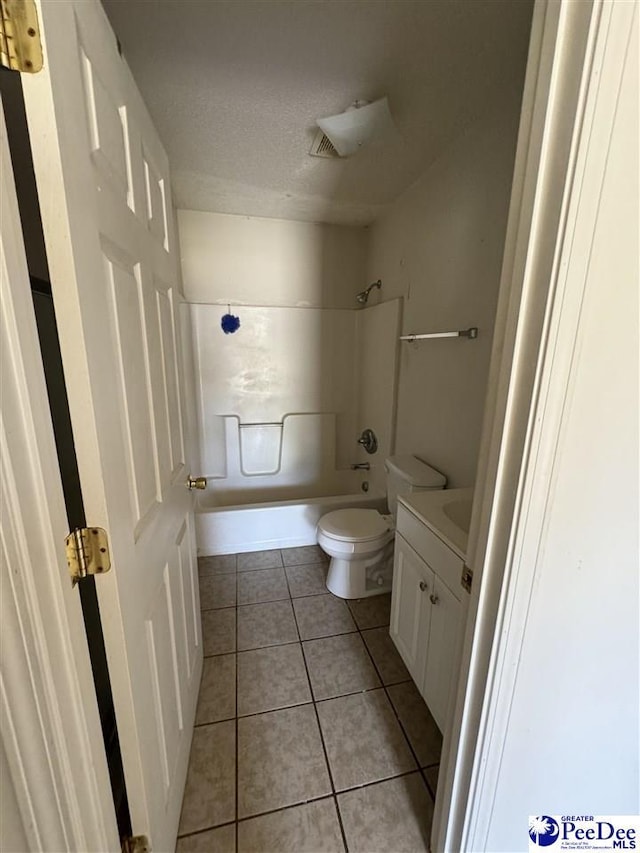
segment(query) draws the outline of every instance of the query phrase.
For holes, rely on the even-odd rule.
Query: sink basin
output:
[[[466,533],[468,533],[470,524],[472,508],[472,498],[463,498],[448,502],[443,504],[442,509],[443,513],[455,524]]]
[[[455,489],[425,490],[398,496],[398,500],[450,548],[464,560],[466,555],[473,497],[473,487]]]

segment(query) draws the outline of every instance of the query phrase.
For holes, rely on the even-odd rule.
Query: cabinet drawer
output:
[[[461,575],[463,567],[463,561],[446,545],[420,520],[401,504],[398,504],[397,531],[435,572],[443,581],[458,600],[462,598]]]

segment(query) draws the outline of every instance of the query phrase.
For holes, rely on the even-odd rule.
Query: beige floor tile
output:
[[[355,599],[348,602],[349,607],[359,629],[363,630],[383,626],[388,626],[390,622],[390,612],[391,594],[383,594],[370,596],[362,599]]]
[[[205,658],[204,663],[195,721],[197,725],[235,718],[236,713],[236,658],[233,654]]]
[[[228,721],[200,727],[194,729],[190,760],[179,828],[179,834],[184,834],[226,823],[235,819],[235,721]]]
[[[300,643],[290,645],[283,645],[243,652],[238,655],[238,717],[311,702],[311,695]]]
[[[389,702],[383,690],[376,690],[319,702],[317,707],[330,767],[336,790],[342,790],[392,777],[416,768],[415,762]]]
[[[350,853],[416,853],[429,850],[429,844],[433,814],[433,804],[419,772],[338,795],[338,803]]]
[[[315,700],[325,699],[379,687],[381,683],[372,664],[364,644],[359,634],[353,633],[303,642],[303,647]]]
[[[202,615],[202,627],[204,656],[234,652],[236,648],[236,611],[233,607],[227,609],[204,611]]]
[[[388,690],[390,698],[412,746],[418,758],[421,768],[439,762],[442,748],[442,736],[433,718],[413,681],[390,686]]]
[[[244,572],[238,575],[238,604],[241,605],[285,599],[289,599],[289,592],[283,568]]]
[[[373,659],[377,669],[384,684],[393,684],[410,680],[410,675],[389,634],[389,630],[387,626],[367,630],[362,632],[362,636]]]
[[[439,765],[435,765],[424,770],[424,774],[429,788],[434,801],[436,796],[439,772]]]
[[[263,551],[243,553],[237,555],[237,570],[240,572],[282,567],[283,565],[280,549]]]
[[[293,603],[301,639],[312,639],[356,631],[356,627],[350,614],[349,609],[344,601],[330,594],[326,594],[294,599]]]
[[[235,824],[229,824],[218,828],[179,839],[176,849],[176,853],[235,853],[236,849],[236,837]]]
[[[317,563],[324,563],[328,562],[328,557],[318,545],[311,545],[281,550],[284,567],[306,564]]]
[[[285,569],[291,595],[294,598],[312,595],[323,594],[327,594],[326,582],[327,568],[326,564],[316,564],[306,565],[289,566]]]
[[[236,573],[230,574],[218,575],[210,573],[205,575],[201,573],[199,578],[200,600],[200,606],[202,611],[206,610],[233,607],[236,605]]]
[[[344,847],[335,804],[333,799],[325,799],[286,809],[240,822],[238,826],[238,853],[343,853]]]
[[[238,817],[242,818],[331,794],[331,786],[313,705],[304,706],[275,711],[262,715],[240,718],[238,722]]]
[[[227,574],[236,572],[236,567],[237,559],[235,554],[231,555],[221,555],[198,557],[198,569],[201,574],[211,573],[216,574]]]
[[[240,651],[295,642],[299,639],[292,608],[290,600],[285,600],[244,606],[238,608],[238,650]]]

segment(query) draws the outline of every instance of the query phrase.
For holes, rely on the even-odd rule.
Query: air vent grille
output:
[[[323,132],[322,130],[319,130],[315,137],[309,152],[310,156],[333,159],[340,156],[328,138]]]

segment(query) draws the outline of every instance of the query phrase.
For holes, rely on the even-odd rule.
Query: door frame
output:
[[[518,649],[526,624],[533,558],[522,572],[522,541],[542,529],[553,476],[552,465],[539,465],[540,436],[546,433],[548,442],[557,437],[570,383],[570,366],[580,314],[576,313],[569,322],[558,322],[566,303],[579,305],[582,282],[574,280],[571,293],[566,282],[566,252],[573,239],[575,208],[589,174],[583,149],[597,133],[607,136],[614,109],[604,122],[592,109],[596,97],[616,105],[624,56],[623,47],[631,32],[634,4],[619,0],[536,0],[496,321],[473,512],[469,537],[468,563],[475,571],[452,719],[444,741],[431,844],[432,851],[460,851],[477,841],[489,817],[484,807],[496,781],[501,739],[508,717],[515,668],[504,668],[500,662]],[[618,55],[619,68],[603,69],[603,57],[608,51]],[[554,360],[553,393],[548,393],[550,363]]]
[[[31,850],[119,850],[120,845],[88,648],[78,590],[72,589],[65,556],[66,512],[28,274],[4,116],[0,108],[0,218],[5,261],[0,268],[2,295],[2,327],[6,348],[2,366],[2,416],[0,420],[3,542],[8,560],[2,559],[0,610],[1,649],[0,702],[1,736],[9,778],[1,781],[15,791],[23,834]]]

